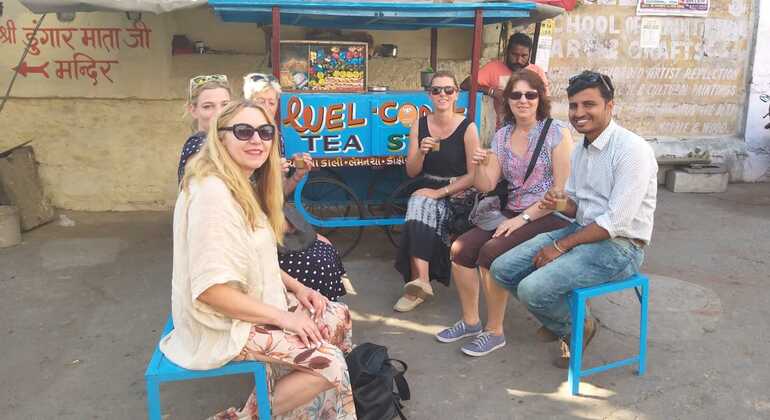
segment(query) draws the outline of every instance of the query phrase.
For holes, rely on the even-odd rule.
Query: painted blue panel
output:
[[[427,92],[405,92],[372,94],[374,108],[378,110],[377,118],[373,118],[374,128],[374,134],[372,142],[374,156],[406,155],[408,138],[411,124],[406,124],[398,117],[403,115],[403,110],[413,106],[419,110],[419,115],[423,115],[431,111],[431,103]],[[463,110],[467,115],[468,92],[461,92],[458,99],[457,108]],[[476,106],[480,111],[480,102]],[[477,124],[480,118],[476,118]],[[397,121],[391,122],[392,118]]]
[[[290,156],[299,152],[308,152],[315,158],[348,157],[363,157],[371,155],[371,120],[372,116],[367,95],[360,94],[300,93],[287,93],[283,94],[281,99],[282,133],[284,137],[286,155]]]
[[[285,151],[288,156],[301,152],[308,152],[315,158],[391,156],[406,156],[410,121],[431,110],[430,101],[427,93],[422,91],[403,92],[359,93],[354,94],[342,93],[300,93],[286,92],[281,97],[282,132],[285,142]],[[457,106],[467,112],[468,92],[461,92]],[[477,95],[477,109],[481,110],[481,94]],[[476,124],[480,122],[480,112],[477,112]]]

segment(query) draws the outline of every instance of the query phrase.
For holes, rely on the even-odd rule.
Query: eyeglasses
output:
[[[271,141],[274,139],[276,128],[270,124],[264,124],[257,127],[256,128],[249,124],[243,123],[238,123],[231,126],[219,128],[220,131],[231,131],[236,139],[243,141],[247,141],[251,140],[256,132],[261,140],[266,141]]]
[[[211,82],[216,82],[224,84],[228,83],[228,79],[226,75],[218,74],[212,75],[202,75],[196,76],[190,79],[189,84],[189,96],[192,97],[192,91],[196,88],[206,83]]]
[[[523,96],[528,100],[534,100],[538,98],[540,94],[536,91],[529,91],[525,92],[517,91],[512,91],[508,97],[512,100],[520,100]]]
[[[600,73],[586,70],[579,74],[569,78],[569,85],[572,85],[579,81],[583,81],[590,84],[596,84],[601,83],[609,92],[614,93],[614,89],[611,84],[608,77]]]
[[[245,76],[247,78],[254,82],[258,82],[260,80],[265,80],[269,82],[277,82],[277,79],[272,75],[268,74],[268,75],[260,73],[252,73]]]
[[[442,91],[447,95],[451,95],[455,93],[457,89],[453,86],[431,86],[428,90],[431,95],[435,96],[439,95]]]

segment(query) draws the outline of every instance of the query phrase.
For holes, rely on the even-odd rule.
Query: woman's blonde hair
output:
[[[238,113],[247,108],[257,109],[270,124],[274,124],[273,120],[263,108],[249,101],[240,100],[229,103],[211,125],[206,141],[200,152],[195,155],[188,163],[181,185],[182,190],[187,190],[192,179],[200,179],[210,176],[216,176],[224,182],[243,211],[246,223],[252,230],[259,226],[257,222],[259,213],[266,216],[279,244],[282,244],[285,222],[283,208],[284,199],[282,190],[281,165],[278,144],[271,144],[267,161],[255,171],[250,180],[244,175],[243,171],[229,154],[223,143],[222,128],[227,126]]]

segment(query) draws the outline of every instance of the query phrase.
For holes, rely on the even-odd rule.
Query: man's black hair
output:
[[[510,50],[513,45],[518,45],[523,46],[531,50],[532,48],[532,40],[526,33],[519,32],[510,36],[508,43],[507,49]]]
[[[605,101],[609,101],[614,99],[614,87],[609,76],[593,71],[586,70],[581,73],[570,78],[567,90],[568,97],[571,97],[583,90],[591,88],[597,88]]]

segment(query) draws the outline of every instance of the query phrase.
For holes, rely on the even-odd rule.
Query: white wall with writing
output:
[[[746,94],[747,69],[753,29],[752,10],[747,0],[711,0],[711,9],[707,18],[677,17],[659,17],[660,35],[656,48],[642,48],[642,17],[636,15],[635,1],[605,0],[597,3],[585,2],[574,11],[556,17],[550,56],[549,76],[555,97],[554,110],[557,116],[566,117],[566,85],[569,77],[585,69],[591,69],[610,75],[616,87],[617,119],[628,128],[648,137],[680,137],[738,135],[742,128],[742,112]]]
[[[754,54],[752,81],[750,88],[746,119],[745,135],[749,157],[746,172],[746,177],[752,180],[767,176],[770,169],[770,130],[766,129],[765,125],[770,123],[770,116],[763,118],[769,111],[770,104],[760,101],[760,95],[770,95],[770,41],[770,1],[761,1],[758,6],[759,10],[759,15],[756,39],[758,40]]]
[[[147,13],[143,14],[141,20],[133,22],[122,13],[78,13],[73,22],[60,22],[54,13],[46,15],[37,33],[33,37],[34,29],[43,15],[32,14],[17,1],[6,1],[3,15],[0,19],[0,86],[7,86],[15,70],[18,74],[12,95],[18,97],[141,97],[156,98],[170,96],[166,84],[169,77],[171,50],[170,39],[164,17]],[[19,64],[27,41],[33,42],[26,58]]]

